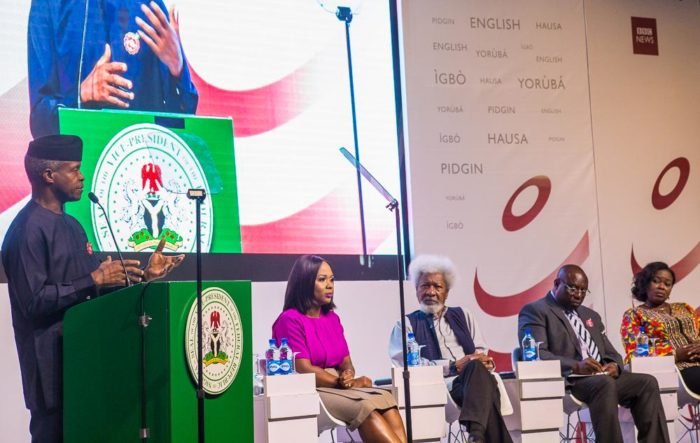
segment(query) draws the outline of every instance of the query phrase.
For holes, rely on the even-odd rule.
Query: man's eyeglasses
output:
[[[585,289],[578,288],[574,286],[569,285],[565,283],[563,284],[566,288],[568,294],[573,296],[574,295],[578,294],[582,296],[587,296],[585,295],[590,294],[590,292],[587,288]]]

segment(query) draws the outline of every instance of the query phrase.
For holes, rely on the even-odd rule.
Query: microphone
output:
[[[84,17],[82,32],[80,56],[79,61],[78,69],[77,88],[77,108],[80,109],[82,108],[81,92],[82,82],[82,74],[84,57],[85,47],[86,33],[88,20],[89,4],[89,0],[85,0]],[[90,198],[92,202],[99,204],[97,201]]]
[[[115,236],[112,229],[110,221],[107,215],[106,211],[103,206],[99,201],[98,197],[93,192],[89,192],[88,197],[92,203],[96,204],[100,208],[107,223],[108,228],[115,245],[116,250],[124,271],[127,282],[127,286],[131,286],[131,282],[128,276],[126,268],[122,254],[120,250]]]

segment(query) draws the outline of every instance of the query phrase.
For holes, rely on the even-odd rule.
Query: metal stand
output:
[[[407,441],[412,442],[412,423],[410,393],[410,372],[408,368],[406,326],[405,322],[406,314],[405,310],[404,281],[404,274],[403,257],[401,253],[401,240],[400,219],[399,202],[395,198],[386,207],[395,214],[395,218],[397,249],[397,258],[398,278],[401,322],[402,340],[403,364],[403,370],[405,406],[405,413],[407,436]]]
[[[357,124],[356,110],[354,88],[354,82],[350,36],[350,24],[353,18],[352,10],[349,7],[339,6],[336,12],[336,17],[345,24],[346,54],[347,52],[349,80],[351,107],[352,125],[354,141],[354,156],[360,163],[360,157]],[[365,222],[362,185],[361,174],[358,168],[356,176],[359,202],[360,222],[362,245],[362,256],[363,264],[369,265],[369,261],[367,249],[366,229]]]
[[[405,407],[405,420],[407,436],[407,441],[412,442],[412,422],[410,392],[410,372],[408,368],[407,343],[405,318],[404,281],[404,269],[401,242],[400,216],[399,203],[363,165],[344,148],[340,148],[340,151],[346,158],[356,169],[358,173],[365,177],[376,190],[389,202],[386,208],[393,212],[395,216],[396,237],[397,251],[397,264],[400,308],[402,340],[403,362],[403,371]]]
[[[145,311],[145,294],[147,289],[150,285],[150,281],[143,285],[140,296],[140,308],[141,314],[138,318],[138,323],[141,328],[140,333],[141,351],[140,360],[141,404],[141,426],[139,432],[140,439],[144,442],[148,441],[150,434],[150,430],[148,426],[147,405],[148,401],[146,383],[146,360],[147,356],[146,343],[146,329],[152,319]]]
[[[203,340],[202,319],[202,265],[201,242],[201,205],[206,196],[206,191],[203,189],[189,189],[187,192],[187,198],[195,200],[196,206],[196,265],[197,309],[197,355],[198,363],[197,386],[196,393],[197,397],[198,421],[198,443],[204,443],[205,439],[204,420],[204,403],[205,393],[203,389],[203,367],[202,344]]]

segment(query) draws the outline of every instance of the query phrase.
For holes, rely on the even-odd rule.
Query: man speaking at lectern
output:
[[[62,322],[65,311],[72,306],[99,295],[100,289],[126,285],[128,280],[138,282],[160,278],[182,262],[184,255],[166,257],[158,250],[151,256],[145,269],[139,269],[139,260],[113,260],[109,257],[101,263],[93,254],[84,230],[75,218],[64,212],[65,202],[80,200],[84,178],[80,170],[82,154],[82,140],[76,136],[53,135],[31,141],[25,159],[25,169],[32,188],[32,198],[11,223],[2,246],[2,260],[8,283],[13,323],[22,379],[25,403],[31,414],[30,429],[33,443],[62,442]]]

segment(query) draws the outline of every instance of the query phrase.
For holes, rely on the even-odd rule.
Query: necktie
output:
[[[573,311],[567,311],[565,314],[569,320],[574,330],[577,334],[581,341],[586,345],[589,356],[595,360],[600,362],[600,356],[599,351],[590,334],[584,326],[579,316]]]

